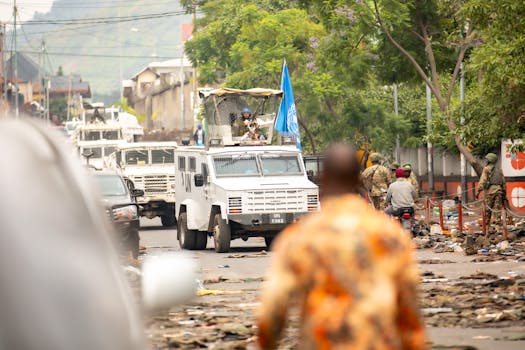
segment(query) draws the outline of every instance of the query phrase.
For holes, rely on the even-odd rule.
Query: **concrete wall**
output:
[[[434,176],[461,176],[460,158],[459,155],[448,154],[439,150],[434,150]],[[427,158],[427,150],[425,146],[417,149],[401,149],[400,154],[400,164],[410,163],[417,175],[425,175],[428,173]],[[470,164],[467,168],[467,175],[475,176],[476,175]]]

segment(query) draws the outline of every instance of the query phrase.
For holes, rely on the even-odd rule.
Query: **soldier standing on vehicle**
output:
[[[506,199],[506,183],[502,171],[496,164],[498,158],[496,154],[492,153],[488,153],[485,157],[488,163],[484,168],[481,175],[478,187],[476,191],[476,198],[478,198],[480,193],[484,190],[485,221],[486,227],[489,228],[489,232],[494,230],[490,229],[491,218],[494,218],[494,221],[497,226],[501,226],[501,212],[504,202]]]
[[[374,207],[378,210],[384,210],[386,206],[385,198],[387,190],[392,181],[391,175],[388,169],[380,164],[381,156],[379,153],[372,153],[370,156],[370,160],[373,165],[364,170],[362,174],[366,189],[369,191]]]
[[[326,156],[320,181],[325,194],[322,211],[311,215],[286,229],[277,236],[273,247],[274,253],[268,280],[264,287],[258,322],[258,344],[263,349],[275,349],[286,321],[288,308],[293,304],[301,307],[300,333],[298,349],[427,349],[424,327],[417,305],[417,287],[419,276],[412,255],[413,251],[410,239],[397,222],[371,208],[356,194],[360,187],[359,160],[354,148],[343,143],[330,146]]]
[[[419,183],[417,177],[413,171],[410,163],[406,163],[402,166],[405,172],[405,177],[409,183],[411,183],[414,188],[416,192],[416,198],[420,197],[419,196]]]

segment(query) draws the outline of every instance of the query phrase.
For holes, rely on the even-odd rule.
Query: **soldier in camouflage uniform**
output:
[[[400,166],[401,165],[397,162],[395,161],[390,164],[390,168],[391,178],[394,179],[395,179],[395,172]]]
[[[374,206],[377,210],[383,211],[386,207],[385,197],[387,189],[392,182],[391,172],[385,167],[379,164],[381,159],[380,154],[376,153],[370,154],[370,160],[372,165],[363,171],[362,175],[366,188],[369,192]]]
[[[412,170],[411,164],[410,163],[406,163],[402,166],[405,171],[405,177],[408,182],[411,183],[414,188],[416,192],[416,198],[419,197],[419,183],[415,174]]]
[[[493,218],[496,225],[501,227],[501,212],[503,205],[505,199],[506,201],[506,183],[501,169],[496,166],[496,163],[498,158],[496,154],[492,153],[488,153],[485,158],[488,163],[483,170],[476,193],[476,198],[478,198],[480,192],[484,191],[485,221],[486,227],[490,229],[491,218]]]

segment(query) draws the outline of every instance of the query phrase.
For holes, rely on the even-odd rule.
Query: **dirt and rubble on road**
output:
[[[525,329],[525,265],[525,223],[513,225],[509,241],[502,236],[487,236],[470,231],[465,234],[453,232],[431,234],[429,229],[425,235],[414,238],[416,257],[421,273],[420,293],[422,313],[429,331],[435,329],[477,330],[481,333],[470,340],[467,344],[479,342],[488,330],[506,330],[502,333],[490,333],[490,341],[517,342],[523,341],[522,337],[504,333],[510,329]],[[195,298],[190,302],[155,315],[145,316],[146,333],[149,339],[151,349],[256,349],[256,313],[259,306],[261,285],[264,281],[265,268],[258,269],[248,277],[238,271],[239,267],[248,264],[258,265],[258,259],[268,259],[272,254],[262,250],[241,249],[233,253],[215,258],[215,255],[203,255],[208,259],[200,280],[195,283],[198,287]],[[280,344],[280,349],[291,349],[296,347],[298,334],[298,314],[293,310],[288,327]],[[476,349],[471,345],[443,346],[446,340],[434,339],[433,349]],[[469,241],[475,251],[472,255],[467,254],[467,237],[471,237]],[[136,277],[132,278],[137,292],[138,286]]]

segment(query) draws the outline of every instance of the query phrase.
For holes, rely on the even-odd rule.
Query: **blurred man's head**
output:
[[[341,142],[333,144],[329,147],[325,153],[325,159],[323,163],[323,170],[321,174],[321,185],[324,195],[330,196],[333,195],[340,195],[350,193],[358,193],[361,184],[360,177],[360,165],[357,153],[354,147],[350,145]]]

